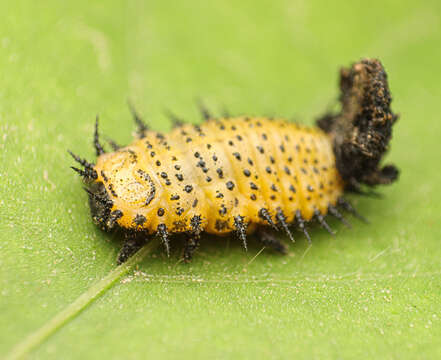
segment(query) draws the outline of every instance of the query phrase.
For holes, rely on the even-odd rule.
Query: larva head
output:
[[[398,118],[390,108],[391,98],[388,85],[387,75],[380,61],[373,59],[365,59],[357,63],[353,64],[351,68],[342,68],[340,82],[342,110],[338,115],[328,114],[318,120],[318,125],[333,138],[333,146],[338,170],[349,187],[353,186],[357,187],[361,183],[372,186],[380,184],[390,184],[398,178],[398,169],[393,165],[386,165],[380,169],[380,163],[388,148],[392,132],[392,126]]]
[[[87,176],[86,170],[77,170],[82,176],[87,186],[86,190],[89,196],[89,202],[91,215],[95,223],[105,230],[113,228],[115,224],[128,228],[142,226],[146,220],[146,214],[149,210],[149,206],[155,198],[157,188],[153,180],[146,170],[141,169],[139,165],[138,154],[129,148],[124,148],[112,153],[102,154],[98,157],[96,165],[91,164],[87,165],[94,176]],[[142,223],[138,222],[143,219]]]

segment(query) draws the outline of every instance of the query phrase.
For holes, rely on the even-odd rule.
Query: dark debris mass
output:
[[[387,165],[381,168],[380,162],[387,151],[392,134],[392,127],[399,117],[391,111],[390,105],[392,100],[389,89],[386,73],[380,61],[373,59],[365,59],[349,68],[343,68],[341,72],[340,87],[342,95],[340,99],[342,108],[341,112],[337,114],[327,113],[318,120],[317,125],[332,137],[336,161],[336,165],[342,177],[346,180],[348,189],[359,188],[361,183],[372,186],[380,184],[390,184],[398,178],[398,169],[393,165]]]

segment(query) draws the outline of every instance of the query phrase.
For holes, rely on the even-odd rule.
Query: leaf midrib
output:
[[[158,246],[159,242],[157,239],[153,239],[126,262],[112,270],[103,278],[57,314],[36,330],[28,335],[25,339],[14,346],[6,357],[7,360],[12,360],[24,358],[28,354],[34,349],[46,341],[49,337],[76,317],[92,303],[108,291],[119,279],[130,271],[133,267],[139,263]]]

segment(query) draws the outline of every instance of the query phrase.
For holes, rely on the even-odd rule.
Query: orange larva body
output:
[[[99,155],[95,168],[98,175],[97,182],[103,182],[113,204],[112,211],[121,210],[122,216],[116,221],[122,228],[143,229],[155,234],[159,224],[164,224],[170,233],[191,231],[191,220],[195,215],[201,217],[201,228],[209,233],[224,234],[234,230],[234,217],[243,216],[250,232],[256,224],[267,224],[258,211],[266,208],[273,219],[279,209],[285,214],[287,222],[293,222],[297,209],[305,220],[311,219],[316,209],[325,216],[329,205],[334,205],[343,192],[343,183],[336,169],[330,138],[318,128],[309,128],[279,120],[269,120],[265,118],[240,118],[210,120],[197,127],[190,125],[175,128],[170,134],[164,135],[148,131],[143,138],[115,152]]]
[[[293,240],[289,225],[300,227],[310,241],[304,222],[315,219],[327,230],[333,234],[324,218],[329,213],[348,225],[337,208],[337,205],[360,217],[342,196],[344,191],[363,192],[363,185],[372,186],[392,183],[398,178],[398,171],[394,165],[381,166],[381,160],[388,148],[394,122],[399,118],[390,109],[391,98],[384,69],[378,60],[365,59],[347,69],[341,69],[341,112],[326,114],[317,121],[317,127],[309,128],[281,120],[255,117],[240,117],[215,119],[203,110],[206,121],[200,126],[181,124],[172,116],[177,126],[168,134],[150,131],[133,110],[133,114],[138,126],[138,138],[131,145],[121,148],[111,142],[114,152],[106,153],[99,141],[97,127],[95,133],[95,147],[98,157],[95,165],[71,153],[75,160],[82,165],[84,169],[73,168],[86,182],[92,218],[103,230],[121,229],[126,234],[126,240],[118,258],[119,263],[123,262],[154,234],[160,235],[168,253],[170,233],[188,233],[184,256],[188,261],[196,248],[202,231],[220,235],[236,231],[246,249],[246,235],[256,230],[262,243],[283,253],[285,246],[269,233],[264,226],[283,231]]]

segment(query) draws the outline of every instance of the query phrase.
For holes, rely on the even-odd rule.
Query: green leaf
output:
[[[441,96],[440,80],[441,6],[435,1],[348,2],[344,1],[186,1],[168,2],[118,1],[94,2],[88,1],[62,2],[50,0],[43,2],[1,2],[0,43],[0,357],[58,359],[133,358],[439,358],[441,354],[441,246],[441,196],[439,100]],[[102,132],[121,143],[129,143],[134,126],[125,102],[129,98],[152,127],[165,132],[171,125],[162,112],[168,107],[192,124],[201,122],[193,101],[200,96],[213,110],[227,106],[232,113],[276,114],[310,123],[337,99],[338,68],[365,56],[381,58],[388,72],[396,112],[402,115],[394,130],[388,162],[396,163],[402,172],[398,183],[380,189],[385,199],[352,198],[359,211],[372,221],[369,226],[352,219],[352,231],[335,222],[329,222],[338,233],[334,239],[318,227],[311,230],[313,244],[310,248],[299,231],[287,257],[277,255],[251,242],[246,253],[237,239],[207,236],[191,265],[180,262],[181,242],[172,242],[172,256],[168,259],[161,249],[145,248],[125,266],[116,267],[115,260],[120,244],[119,238],[103,233],[92,224],[80,180],[68,169],[72,164],[67,148],[92,160],[94,156],[91,140],[95,115],[100,113]]]

